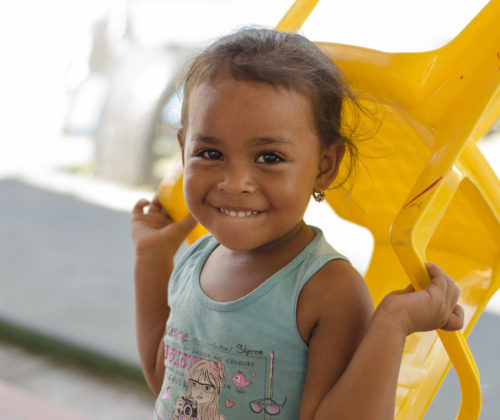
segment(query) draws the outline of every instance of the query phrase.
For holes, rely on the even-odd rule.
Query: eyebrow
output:
[[[291,141],[285,138],[279,137],[260,137],[252,140],[258,145],[268,145],[277,144],[291,145],[295,144]]]
[[[263,137],[257,137],[252,139],[252,142],[259,146],[271,145],[276,144],[291,145],[295,144],[293,142],[285,138],[281,137],[271,137],[265,136]],[[212,145],[216,145],[220,143],[220,139],[210,136],[199,135],[195,137],[195,141],[200,141]]]
[[[219,140],[216,138],[208,136],[200,135],[199,135],[195,137],[196,142],[197,141],[199,141],[213,145],[215,145],[219,143]]]

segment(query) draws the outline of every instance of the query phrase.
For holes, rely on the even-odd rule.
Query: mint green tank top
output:
[[[155,406],[155,420],[180,419],[223,420],[268,419],[287,420],[298,419],[303,386],[307,365],[308,347],[300,337],[296,322],[296,310],[299,293],[310,278],[331,259],[347,259],[337,252],[326,242],[321,231],[313,227],[315,238],[288,264],[243,298],[229,302],[216,302],[205,295],[199,284],[200,274],[209,255],[219,245],[211,235],[202,238],[191,247],[176,266],[169,282],[168,291],[171,312],[166,326],[165,345],[165,375],[162,387]]]

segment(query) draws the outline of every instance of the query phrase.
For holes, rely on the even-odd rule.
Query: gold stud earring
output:
[[[320,202],[324,201],[326,197],[325,192],[322,190],[318,191],[320,192],[315,191],[314,190],[312,194],[315,201]]]

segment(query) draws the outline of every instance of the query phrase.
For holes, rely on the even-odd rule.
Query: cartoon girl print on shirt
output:
[[[195,363],[189,371],[186,378],[187,386],[187,392],[179,396],[175,405],[175,410],[172,416],[172,420],[227,420],[220,412],[218,407],[220,394],[222,388],[225,382],[225,366],[221,361],[205,360],[202,359]]]

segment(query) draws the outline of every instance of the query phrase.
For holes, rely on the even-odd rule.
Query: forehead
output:
[[[267,130],[304,131],[315,132],[314,121],[311,101],[304,95],[292,89],[260,82],[224,78],[209,82],[203,82],[193,88],[188,99],[188,119],[186,129],[216,129],[233,124],[243,129],[251,127],[256,130]]]

